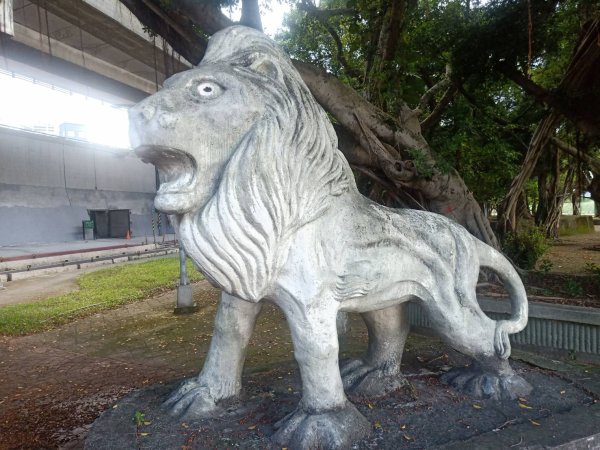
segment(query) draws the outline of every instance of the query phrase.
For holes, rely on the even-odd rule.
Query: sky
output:
[[[0,110],[0,124],[18,128],[32,128],[36,126],[49,126],[54,128],[55,132],[49,134],[58,134],[60,124],[66,122],[86,125],[86,133],[89,141],[105,145],[117,147],[129,147],[127,111],[125,108],[117,108],[107,103],[79,94],[57,89],[52,89],[46,85],[35,84],[29,79],[14,78],[9,74],[0,72],[0,96],[2,103]]]
[[[268,36],[273,37],[282,25],[284,14],[290,11],[290,5],[283,0],[271,0],[267,2],[262,1],[260,2],[262,25],[263,23],[263,30]],[[224,8],[222,12],[234,21],[239,21],[241,16],[241,6],[234,8]]]
[[[55,131],[49,133],[58,135],[60,123],[73,123],[85,125],[87,140],[94,143],[115,147],[129,148],[127,108],[117,107],[93,98],[40,84],[35,84],[32,79],[21,77],[13,77],[11,73],[0,71],[0,125],[18,128],[32,129],[36,126],[51,127]],[[271,0],[268,8],[262,7],[263,28],[266,34],[273,37],[281,26],[284,14],[289,10],[289,5],[278,0]],[[239,20],[241,9],[231,10],[224,9],[224,13],[234,20]]]

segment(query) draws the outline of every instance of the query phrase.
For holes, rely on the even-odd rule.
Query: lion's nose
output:
[[[144,119],[148,121],[152,119],[156,113],[156,109],[153,105],[147,104],[146,105],[142,105],[140,112],[140,114]]]
[[[142,122],[149,121],[153,119],[156,113],[156,107],[146,102],[141,102],[129,109],[129,117],[131,122]]]
[[[175,125],[177,121],[177,117],[174,115],[170,113],[161,113],[158,118],[158,122],[162,127],[167,128],[173,128]]]

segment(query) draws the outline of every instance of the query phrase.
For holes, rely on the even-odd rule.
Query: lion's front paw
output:
[[[445,374],[440,378],[442,382],[451,386],[467,394],[478,398],[499,400],[508,399],[513,399],[526,396],[533,390],[532,386],[520,376],[513,373],[505,375],[501,375],[490,372],[485,372],[478,368],[470,367],[455,368]]]
[[[222,409],[211,395],[208,387],[199,383],[197,379],[191,379],[183,382],[175,392],[163,403],[163,407],[174,417],[189,420],[216,416],[222,413]]]
[[[368,436],[371,430],[371,426],[367,420],[356,408],[353,404],[347,402],[344,408],[311,414],[307,412],[300,407],[280,421],[275,424],[276,432],[272,438],[275,444],[295,450],[314,449],[343,449],[348,448],[356,441]]]
[[[406,385],[407,381],[402,375],[398,366],[385,365],[378,367],[374,367],[366,363],[361,359],[356,359],[348,362],[342,366],[341,372],[344,388],[348,392],[356,396],[363,397],[376,397],[383,396]]]

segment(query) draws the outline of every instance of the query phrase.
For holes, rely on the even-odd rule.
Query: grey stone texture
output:
[[[476,450],[487,449],[598,449],[600,406],[593,398],[600,392],[580,383],[590,374],[546,371],[528,364],[518,364],[515,369],[535,387],[536,394],[520,400],[478,400],[457,393],[448,387],[436,382],[438,373],[448,363],[461,364],[461,357],[449,351],[450,360],[435,357],[449,350],[438,342],[421,338],[427,345],[411,341],[416,348],[407,351],[407,360],[404,366],[411,385],[387,395],[366,401],[356,400],[356,407],[366,418],[373,431],[370,436],[357,440],[351,448],[358,450],[376,449],[397,450],[438,449]],[[289,363],[257,373],[243,375],[246,387],[243,406],[234,403],[223,409],[223,413],[217,417],[187,421],[169,416],[160,405],[178,383],[155,385],[135,392],[120,400],[95,421],[85,441],[85,450],[150,449],[172,449],[185,447],[191,450],[212,448],[281,449],[271,438],[277,418],[293,412],[300,395],[301,379]],[[134,419],[136,412],[143,413],[145,423],[137,425]],[[420,363],[415,357],[426,360]]]
[[[157,166],[162,181],[155,200],[156,208],[172,215],[186,252],[211,282],[223,290],[210,349],[200,375],[182,384],[165,403],[173,415],[188,420],[217,415],[240,396],[242,370],[247,346],[263,301],[271,302],[281,308],[291,330],[295,354],[302,380],[302,397],[296,409],[277,424],[273,439],[278,445],[294,448],[347,448],[371,431],[365,419],[348,399],[343,387],[360,396],[382,395],[403,385],[400,366],[407,330],[405,302],[415,300],[426,310],[435,329],[449,345],[477,361],[470,368],[457,369],[446,381],[477,396],[502,400],[527,395],[532,387],[511,369],[509,335],[520,331],[527,325],[527,297],[517,272],[499,252],[477,240],[461,226],[439,215],[415,210],[393,210],[373,203],[358,192],[351,169],[338,148],[334,129],[284,52],[262,33],[236,25],[213,35],[200,66],[170,78],[161,91],[140,103],[130,111],[132,142],[140,158]],[[369,329],[369,349],[363,357],[339,369],[336,319],[340,311],[361,313]],[[502,279],[511,298],[511,316],[505,320],[492,321],[481,309],[474,293],[480,267],[489,267]]]

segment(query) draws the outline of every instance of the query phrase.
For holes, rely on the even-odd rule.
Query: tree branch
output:
[[[368,168],[358,165],[351,165],[351,168],[365,175],[378,184],[386,188],[394,200],[400,205],[407,207],[406,203],[394,192],[394,186],[377,175],[373,171]]]
[[[574,123],[576,127],[589,136],[594,137],[600,136],[600,97],[598,89],[598,80],[600,76],[600,47],[597,41],[600,34],[600,17],[586,24],[584,28],[566,71],[556,90],[550,91],[540,86],[520,72],[504,63],[497,66],[498,70],[508,78],[517,84],[526,92],[532,95],[538,103],[543,103]]]
[[[241,17],[240,24],[243,25],[254,28],[262,32],[263,30],[259,7],[258,0],[242,0],[242,12]]]
[[[334,76],[314,66],[294,60],[294,65],[319,103],[352,133],[356,141],[360,141],[360,130],[356,130],[356,124],[355,111],[361,111],[361,120],[381,141],[390,145],[395,148],[414,149],[422,149],[426,158],[433,160],[430,150],[422,137],[406,131],[396,120],[367,101],[350,87],[344,84]]]
[[[529,133],[529,129],[525,127],[518,125],[499,116],[491,113],[482,107],[472,95],[464,89],[461,83],[458,88],[458,89],[462,96],[476,109],[491,120],[502,127],[502,130],[508,133],[523,146],[524,149],[528,149],[528,144],[523,141],[513,130],[515,128],[525,132]]]
[[[597,173],[600,173],[600,159],[592,156],[587,153],[577,149],[578,148],[573,147],[561,140],[555,137],[551,137],[551,142],[553,142],[558,148],[576,158],[580,159],[589,165],[592,170]]]
[[[390,5],[386,11],[383,21],[378,47],[380,51],[381,57],[384,64],[393,60],[395,57],[397,51],[401,33],[403,27],[403,23],[408,4],[407,0],[392,0]]]
[[[562,110],[563,108],[559,101],[552,92],[544,88],[533,81],[517,70],[505,64],[498,66],[499,71],[509,79],[517,84],[526,92],[532,95],[539,102],[556,109],[562,114]]]
[[[235,24],[231,20],[222,13],[219,7],[214,5],[209,2],[205,2],[196,0],[173,0],[171,7],[171,11],[179,17],[179,21],[185,23],[185,21],[191,21],[202,29],[206,34],[211,35],[222,29]]]
[[[298,7],[306,12],[317,20],[325,28],[332,38],[336,47],[336,58],[340,64],[349,76],[357,78],[361,75],[359,71],[351,67],[347,59],[346,59],[342,41],[334,28],[326,21],[333,15],[321,14],[324,10],[320,10],[313,4],[307,1],[302,1]]]
[[[439,123],[443,112],[450,103],[458,90],[456,86],[453,84],[448,87],[448,88],[429,116],[424,119],[420,124],[422,130],[428,130],[432,128]]]
[[[451,69],[449,65],[447,65],[445,74],[443,78],[428,89],[422,96],[416,109],[420,112],[425,110],[430,102],[432,100],[436,93],[450,86],[451,82]]]

